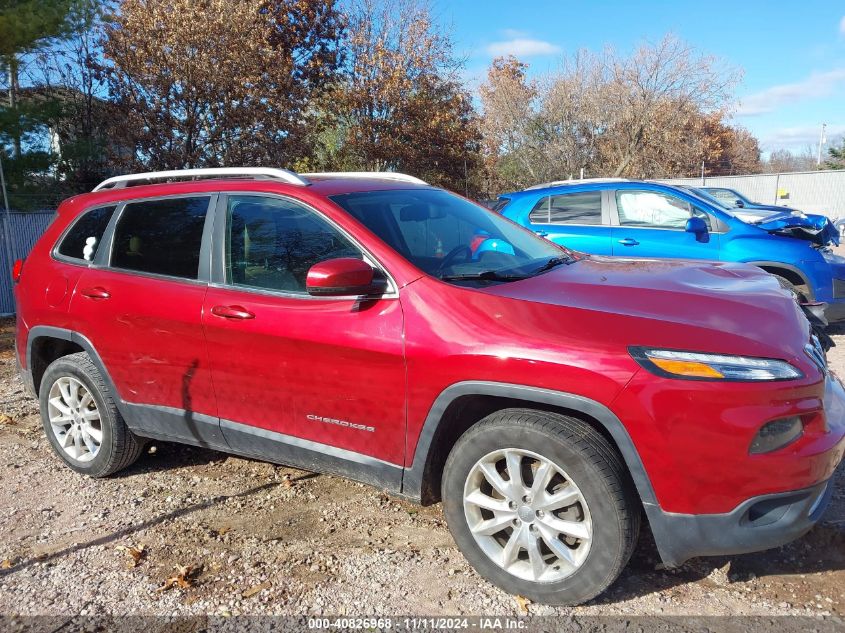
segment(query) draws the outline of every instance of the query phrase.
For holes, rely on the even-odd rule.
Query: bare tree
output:
[[[699,54],[691,46],[669,35],[655,45],[643,45],[630,56],[622,56],[610,48],[597,55],[584,50],[563,60],[559,70],[534,81],[526,79],[526,66],[514,58],[494,60],[481,91],[484,139],[489,162],[504,182],[516,185],[577,175],[582,168],[591,175],[650,177],[690,173],[712,151],[707,136],[711,119],[720,122],[719,133],[724,134],[726,106],[739,73],[724,67],[714,58]]]
[[[330,101],[330,114],[336,118],[336,133],[323,136],[323,155],[329,166],[374,170],[402,170],[461,189],[469,188],[465,178],[476,160],[479,135],[471,98],[459,82],[460,60],[455,58],[450,37],[436,25],[427,2],[414,0],[361,0],[351,4],[347,17],[348,26],[344,46],[347,57],[344,77],[336,86]]]

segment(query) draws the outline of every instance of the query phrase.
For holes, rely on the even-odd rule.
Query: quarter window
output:
[[[86,261],[92,261],[95,255],[100,242],[114,211],[117,206],[108,206],[90,210],[83,214],[75,223],[65,236],[58,248],[58,253],[63,256]]]
[[[711,226],[710,216],[685,200],[655,191],[617,191],[616,198],[620,225],[624,226],[684,230],[687,222],[691,217],[699,217],[704,220],[709,230]]]
[[[307,290],[305,282],[308,270],[319,262],[340,257],[362,258],[362,253],[337,229],[307,207],[286,199],[244,195],[229,197],[227,208],[226,267],[227,282],[234,285],[304,294]]]
[[[531,222],[536,224],[602,225],[602,206],[601,199],[602,195],[600,191],[590,191],[567,194],[548,196],[541,199],[532,210],[529,216]]]
[[[171,198],[130,203],[126,205],[116,225],[111,261],[113,267],[129,270],[197,280],[203,231],[210,198],[206,196],[201,197]]]

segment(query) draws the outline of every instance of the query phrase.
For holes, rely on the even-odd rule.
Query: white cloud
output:
[[[799,82],[776,85],[740,99],[737,115],[742,116],[752,116],[771,112],[781,106],[806,100],[810,100],[828,96],[835,90],[838,85],[845,82],[845,67],[823,72],[815,72],[805,79]]]
[[[843,16],[840,21],[839,26],[839,30],[841,34],[845,35],[845,16]]]
[[[528,37],[528,33],[520,30],[508,28],[501,30],[502,36],[506,38],[511,39],[523,38]]]
[[[821,129],[820,125],[808,126],[788,127],[776,129],[762,136],[761,145],[765,150],[784,149],[801,150],[811,146],[817,147],[819,140]],[[832,141],[845,133],[845,125],[829,125],[826,129],[827,148]]]
[[[562,51],[561,47],[546,41],[522,37],[517,37],[504,41],[493,42],[486,47],[486,51],[493,56],[502,56],[513,55],[520,58],[525,57],[549,55],[553,55]]]

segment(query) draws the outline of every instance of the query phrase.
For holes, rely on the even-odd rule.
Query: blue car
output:
[[[779,277],[784,286],[792,288],[802,303],[822,302],[827,304],[824,315],[830,323],[845,321],[845,259],[830,250],[838,243],[838,232],[826,217],[793,213],[782,209],[756,217],[737,218],[737,211],[691,190],[659,183],[616,179],[595,179],[548,183],[500,196],[496,208],[507,217],[554,242],[575,250],[594,254],[633,257],[706,259],[752,263]]]

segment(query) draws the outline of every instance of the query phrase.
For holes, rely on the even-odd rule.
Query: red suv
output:
[[[821,517],[831,495],[830,480],[845,451],[842,384],[828,372],[823,351],[793,297],[763,270],[745,264],[610,258],[573,253],[463,198],[400,174],[311,174],[256,168],[153,173],[111,178],[89,194],[68,199],[25,263],[15,265],[18,312],[17,352],[25,382],[39,398],[44,427],[54,450],[74,471],[97,477],[112,474],[136,461],[147,438],[181,442],[353,478],[422,504],[441,500],[455,541],[481,575],[510,592],[548,603],[576,604],[596,596],[613,582],[631,556],[644,515],[665,564],[673,567],[694,556],[747,552],[778,546],[802,535]]]

